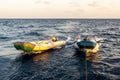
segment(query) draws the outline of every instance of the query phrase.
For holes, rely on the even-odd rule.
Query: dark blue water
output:
[[[120,20],[118,19],[1,19],[0,22],[0,80],[119,80],[120,78]],[[36,41],[45,39],[49,39],[49,36],[53,35],[57,36],[58,39],[66,40],[67,37],[70,36],[74,38],[75,36],[79,35],[83,36],[88,34],[101,38],[105,39],[104,43],[102,45],[98,54],[99,55],[99,59],[95,62],[91,62],[87,61],[87,65],[85,59],[80,56],[79,52],[76,52],[73,46],[68,46],[61,48],[63,49],[51,50],[41,54],[33,55],[28,55],[22,56],[19,51],[15,50],[13,46],[13,42],[20,41]]]

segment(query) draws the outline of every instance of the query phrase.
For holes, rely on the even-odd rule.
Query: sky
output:
[[[120,0],[0,0],[0,18],[120,18]]]

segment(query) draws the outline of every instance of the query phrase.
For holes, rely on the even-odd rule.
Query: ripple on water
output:
[[[85,80],[86,78],[85,59],[80,56],[78,52],[77,54],[73,46],[68,46],[61,49],[53,50],[50,51],[50,52],[39,55],[32,56],[20,57],[19,52],[16,51],[12,45],[12,42],[17,41],[34,41],[48,38],[50,35],[54,35],[58,37],[59,39],[63,39],[66,40],[68,36],[72,36],[72,38],[76,37],[76,35],[82,35],[81,37],[83,40],[84,35],[92,34],[93,36],[105,38],[104,42],[101,46],[99,56],[100,54],[100,59],[96,62],[94,63],[88,62],[87,67],[88,65],[88,70],[87,79],[90,80],[119,80],[119,74],[120,66],[119,68],[120,60],[119,44],[120,38],[119,40],[120,34],[119,36],[120,31],[119,30],[120,20],[106,20],[100,19],[102,20],[86,19],[76,19],[78,20],[70,19],[57,20],[47,19],[35,19],[37,20],[31,19],[19,19],[12,20],[0,20],[0,49],[0,76],[0,80],[40,80],[38,79],[45,80],[61,80]]]

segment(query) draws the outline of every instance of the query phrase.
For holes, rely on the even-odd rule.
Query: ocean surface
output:
[[[120,80],[120,19],[0,19],[0,80]],[[20,41],[37,41],[47,39],[52,35],[56,36],[59,40],[65,40],[69,37],[72,37],[73,39],[77,36],[81,36],[81,38],[88,34],[93,36],[97,38],[101,38],[105,40],[102,44],[102,45],[98,54],[98,58],[95,62],[87,61],[83,58],[81,57],[79,52],[76,52],[76,51],[73,45],[67,45],[64,47],[60,49],[58,49],[47,51],[41,54],[33,55],[21,55],[20,52],[15,49],[13,45],[13,42]]]

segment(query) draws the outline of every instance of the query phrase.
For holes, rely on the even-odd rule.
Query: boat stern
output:
[[[13,43],[15,48],[18,50],[21,50],[25,52],[31,52],[35,46],[35,45],[28,42],[17,42]]]

